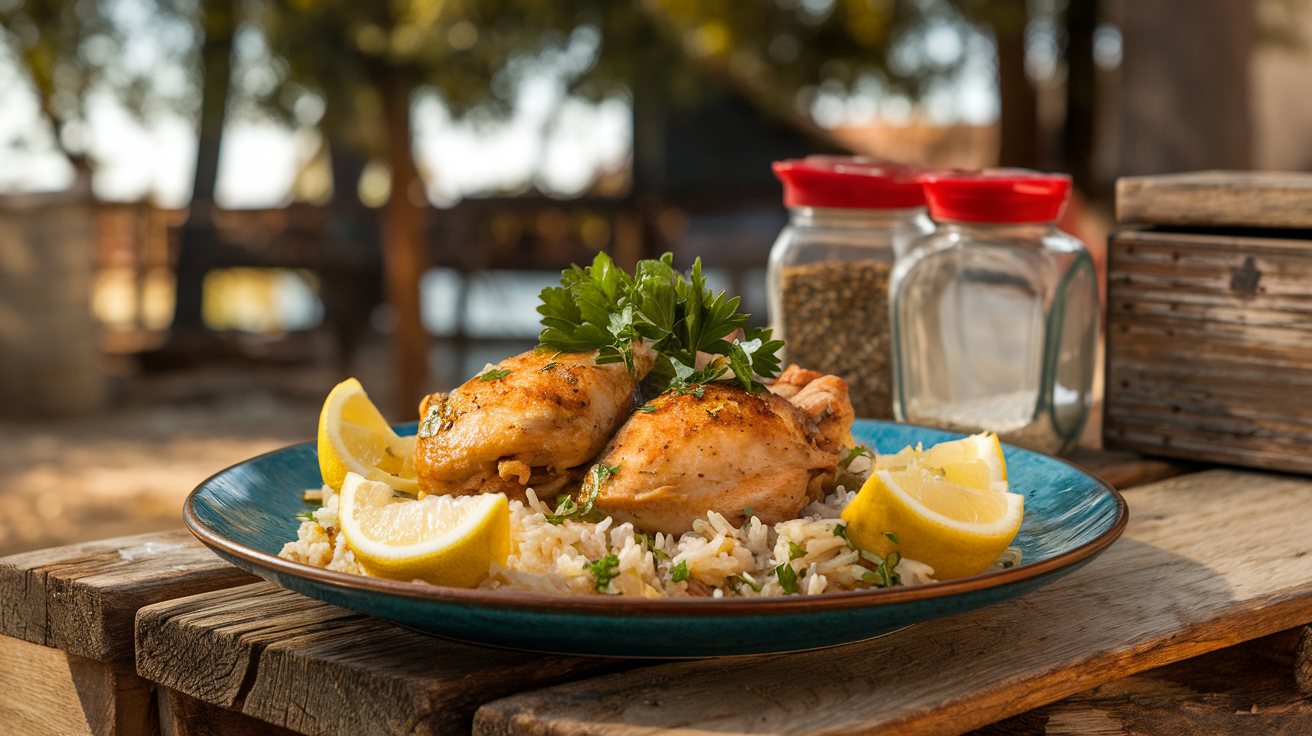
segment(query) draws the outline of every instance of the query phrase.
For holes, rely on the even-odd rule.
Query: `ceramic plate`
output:
[[[967,611],[1018,596],[1052,582],[1087,563],[1120,535],[1128,518],[1122,497],[1104,482],[1060,460],[1004,445],[1012,491],[1025,495],[1025,517],[1015,543],[1022,550],[1022,564],[1009,569],[956,580],[913,587],[776,598],[635,600],[604,596],[559,596],[535,593],[455,589],[330,572],[275,557],[285,542],[296,538],[297,514],[313,508],[301,500],[301,490],[321,486],[314,443],[305,443],[262,455],[216,474],[191,493],[184,509],[186,524],[199,539],[230,562],[283,587],[332,604],[385,618],[441,637],[493,646],[557,653],[623,657],[687,658],[805,650],[864,640],[918,622]],[[885,454],[919,442],[927,446],[959,435],[904,425],[858,419],[853,433],[858,440]],[[414,424],[398,427],[399,433],[414,433]]]

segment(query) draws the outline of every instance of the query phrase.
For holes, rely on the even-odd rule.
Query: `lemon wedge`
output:
[[[400,437],[391,428],[355,378],[350,378],[336,385],[324,402],[319,420],[317,445],[320,469],[324,483],[340,491],[347,474],[352,472],[369,479],[382,482],[398,490],[413,494],[418,492],[413,460],[416,437]]]
[[[400,580],[421,580],[437,585],[467,588],[476,587],[487,575],[493,562],[504,566],[510,550],[509,502],[504,494],[488,494],[460,497],[435,495],[416,500],[396,496],[392,488],[384,483],[367,480],[358,474],[348,473],[342,487],[338,510],[342,534],[357,560],[371,575]]]
[[[875,470],[902,471],[914,466],[921,467],[951,482],[982,490],[1008,491],[1006,465],[1001,446],[995,433],[982,433],[958,440],[940,443],[927,450],[908,447],[893,455],[882,455],[876,458]]]
[[[1010,545],[1021,525],[1024,499],[1021,495],[953,482],[924,468],[913,465],[904,470],[876,470],[842,514],[848,540],[856,547],[885,557],[895,549],[903,556],[932,566],[939,581],[983,573]]]

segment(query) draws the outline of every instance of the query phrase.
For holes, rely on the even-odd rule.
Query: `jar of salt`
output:
[[[1070,192],[1070,177],[1015,169],[929,174],[922,178],[930,214],[939,227],[934,234],[918,239],[898,260],[891,280],[895,411],[897,420],[963,432],[994,431],[1006,442],[1048,453],[1064,452],[1075,445],[1089,416],[1100,316],[1100,301],[1094,265],[1083,243],[1055,227]]]
[[[914,240],[934,230],[927,215],[918,169],[851,157],[813,156],[774,163],[774,169],[784,188],[784,200],[791,217],[771,250],[768,269],[769,317],[776,338],[784,339],[783,360],[846,379],[857,416],[886,419],[892,418],[888,285],[895,257]]]

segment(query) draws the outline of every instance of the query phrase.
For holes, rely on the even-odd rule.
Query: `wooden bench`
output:
[[[0,669],[0,721],[17,734],[312,734],[624,734],[672,731],[742,733],[1017,733],[1297,733],[1312,707],[1298,689],[1312,682],[1312,643],[1298,635],[1312,619],[1312,480],[1247,471],[1209,470],[1127,490],[1132,522],[1123,539],[1095,561],[1058,583],[999,605],[919,625],[872,641],[814,652],[692,662],[656,663],[553,656],[489,649],[441,640],[262,583],[220,561],[181,531],[29,553],[0,560],[0,649],[8,666]],[[1082,461],[1128,481],[1178,472],[1180,466],[1135,466],[1132,456],[1095,456]]]

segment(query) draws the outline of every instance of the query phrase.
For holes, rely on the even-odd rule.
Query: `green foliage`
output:
[[[614,265],[609,257],[601,252],[587,270],[576,265],[562,273],[561,286],[542,290],[540,343],[543,347],[568,352],[598,351],[597,363],[624,362],[630,371],[634,370],[633,343],[639,338],[652,341],[659,358],[653,371],[659,383],[644,381],[647,388],[662,391],[670,389],[702,396],[701,384],[722,380],[732,369],[734,381],[752,393],[765,390],[756,377],[776,377],[779,373],[778,351],[784,342],[771,339],[771,330],[746,327],[747,314],[738,313],[739,298],[713,293],[706,285],[698,258],[687,278],[675,271],[669,252],[659,259],[639,261],[633,278]],[[720,356],[698,369],[698,353]],[[743,339],[729,339],[741,330]]]
[[[197,39],[192,17],[194,6],[184,0],[143,0],[133,14],[142,19],[132,26],[124,23],[114,4],[105,0],[10,0],[0,3],[0,54],[7,50],[33,86],[41,114],[53,133],[54,142],[78,168],[90,165],[86,157],[86,106],[92,90],[110,94],[138,117],[162,109],[188,111],[195,103],[194,89],[159,85],[158,66],[169,64],[191,71],[188,56]],[[135,36],[152,35],[154,49],[164,56],[157,65],[130,64],[125,53]]]

